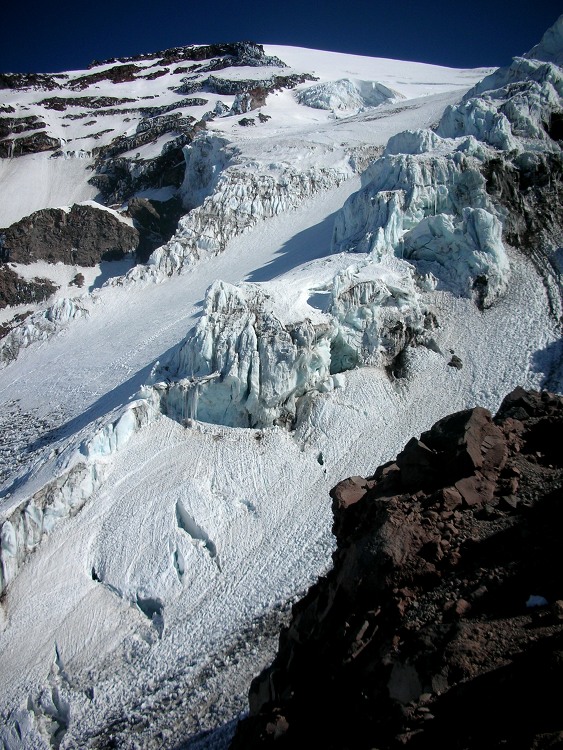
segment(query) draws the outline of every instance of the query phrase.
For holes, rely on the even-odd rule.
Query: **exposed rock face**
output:
[[[173,198],[167,201],[159,201],[142,198],[133,198],[128,205],[127,214],[132,217],[135,227],[139,232],[140,237],[137,249],[137,259],[141,262],[145,262],[153,251],[172,237],[176,228],[178,220],[184,212],[180,198]]]
[[[139,231],[119,219],[109,211],[91,206],[74,204],[68,212],[62,209],[46,209],[38,211],[12,225],[4,231],[5,237],[5,245],[9,252],[10,262],[29,263],[39,260],[91,266],[103,260],[115,260],[137,249],[139,241]]]
[[[207,45],[190,45],[166,49],[160,52],[127,57],[113,58],[102,62],[96,61],[92,62],[89,68],[116,62],[124,63],[133,62],[138,62],[156,57],[162,57],[158,64],[166,65],[182,61],[192,61],[196,63],[190,67],[191,72],[205,67],[197,63],[203,61],[207,61],[214,58],[226,58],[226,60],[216,60],[214,69],[231,66],[250,66],[271,65],[282,67],[287,67],[279,58],[265,55],[263,46],[250,41],[240,41],[242,42],[222,43]]]
[[[46,98],[38,102],[47,109],[58,111],[64,111],[68,107],[82,107],[92,109],[97,109],[135,102],[135,99],[124,97],[99,96],[65,97],[58,96]]]
[[[61,141],[57,138],[51,137],[44,132],[40,132],[14,139],[5,139],[0,142],[0,158],[9,158],[47,151],[54,151],[61,147]]]
[[[273,665],[254,681],[250,692],[251,716],[240,724],[232,748],[275,747],[376,748],[543,748],[560,746],[562,733],[559,699],[563,685],[563,593],[560,534],[563,517],[563,460],[557,446],[563,420],[563,397],[516,390],[506,398],[494,420],[486,409],[476,408],[444,418],[418,440],[413,438],[394,461],[379,468],[372,478],[351,477],[332,490],[336,544],[333,570],[316,584],[294,609],[291,627],[281,634],[279,653]]]
[[[46,128],[46,123],[40,120],[37,116],[32,115],[30,116],[13,118],[7,117],[0,118],[0,138],[4,138],[10,135],[24,132],[30,130],[36,130]]]
[[[8,306],[41,301],[48,298],[57,288],[54,284],[47,279],[43,279],[25,280],[16,273],[6,264],[0,262],[0,308]],[[0,327],[0,338],[8,332],[10,326]]]
[[[65,74],[58,75],[54,75],[31,73],[0,73],[0,89],[15,89],[40,88],[50,90],[62,87],[60,80],[66,78]]]

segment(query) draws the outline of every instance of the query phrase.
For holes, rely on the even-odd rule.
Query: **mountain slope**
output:
[[[357,81],[375,81],[408,98],[441,86],[441,92],[357,111],[314,109],[298,102],[291,90],[272,91],[259,111],[273,119],[242,127],[239,115],[216,116],[184,152],[188,169],[177,192],[187,211],[169,242],[156,249],[147,263],[72,303],[60,302],[60,315],[38,312],[15,332],[0,377],[6,435],[22,424],[27,442],[5,441],[6,478],[2,491],[2,710],[7,724],[2,736],[6,747],[104,747],[112,739],[123,747],[173,747],[182,738],[233,719],[243,706],[243,677],[265,664],[273,647],[272,624],[283,618],[285,603],[328,565],[330,551],[328,489],[346,474],[367,473],[401,449],[406,437],[426,429],[446,412],[480,403],[493,409],[516,384],[538,387],[550,377],[558,388],[559,291],[553,244],[561,227],[556,216],[540,247],[510,248],[504,223],[512,203],[488,187],[485,171],[497,158],[497,174],[530,175],[530,158],[560,160],[560,142],[537,125],[561,110],[560,70],[532,62],[510,74],[518,90],[503,90],[502,74],[458,103],[461,93],[480,77],[479,73],[286,49],[287,62],[321,78],[297,84],[297,94],[311,86],[348,79],[355,85],[333,87],[335,93],[366,91]],[[138,69],[118,73],[136,80],[107,82],[116,61],[93,68],[102,94],[133,97],[172,73],[139,81]],[[229,80],[244,81],[242,99],[272,65],[239,65]],[[205,703],[223,677],[235,696],[209,710]],[[526,207],[560,188],[531,181]],[[267,634],[254,650],[242,646],[250,629]],[[194,87],[225,70],[192,72]],[[390,138],[405,128],[412,131],[392,139],[382,158],[370,163]],[[520,115],[530,101],[540,102],[526,121]],[[280,48],[266,48],[268,57],[284,57]],[[234,105],[237,94],[215,94]],[[17,160],[50,160],[40,153]],[[68,74],[73,85],[87,74]],[[294,74],[277,64],[276,75]],[[421,130],[442,120],[436,132]],[[507,143],[490,140],[499,132]]]

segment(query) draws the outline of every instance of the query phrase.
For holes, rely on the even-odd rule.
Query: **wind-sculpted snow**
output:
[[[362,110],[376,107],[384,103],[396,101],[404,98],[401,94],[376,81],[352,81],[348,79],[340,79],[340,80],[316,84],[301,91],[297,94],[297,99],[300,104],[321,110]]]
[[[192,419],[239,427],[295,426],[303,397],[320,392],[327,392],[342,385],[344,371],[363,365],[389,366],[411,342],[423,337],[426,323],[425,311],[418,298],[411,267],[402,261],[395,260],[385,265],[364,261],[344,269],[322,287],[332,300],[326,314],[309,308],[310,315],[297,322],[284,322],[276,311],[276,296],[285,294],[274,286],[246,284],[238,286],[216,281],[208,290],[203,317],[170,361],[155,372],[152,398],[159,398],[162,412],[185,425]]]
[[[45,341],[58,330],[72,320],[89,315],[88,310],[79,300],[68,298],[61,298],[45,310],[34,313],[21,324],[8,333],[0,342],[0,367],[5,366],[18,357],[20,350],[38,341]]]
[[[9,494],[4,501],[4,509],[0,508],[0,594],[14,579],[28,555],[38,548],[44,535],[48,535],[59,521],[78,512],[108,475],[110,467],[104,460],[122,448],[136,431],[156,414],[147,400],[141,400],[130,403],[117,419],[101,428],[76,448],[70,447],[61,454],[57,462],[56,478],[48,482],[30,497],[11,503]]]

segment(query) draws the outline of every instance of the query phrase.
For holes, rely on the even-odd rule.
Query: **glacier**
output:
[[[3,486],[0,510],[0,643],[4,656],[1,741],[9,748],[92,747],[115,742],[125,747],[168,748],[233,719],[243,707],[246,677],[267,661],[283,611],[297,591],[331,563],[329,487],[347,473],[370,472],[447,411],[480,402],[492,409],[516,383],[539,387],[551,373],[561,326],[544,284],[549,272],[554,296],[561,292],[553,255],[557,234],[538,233],[536,243],[517,222],[541,204],[539,194],[556,195],[560,143],[554,138],[561,97],[555,65],[524,57],[508,83],[501,70],[482,91],[425,100],[402,112],[389,104],[345,118],[298,104],[294,91],[273,93],[264,109],[273,119],[253,129],[240,129],[226,110],[182,150],[187,169],[178,191],[186,212],[173,239],[127,277],[112,281],[94,296],[61,304],[62,335],[36,341],[2,369],[2,388],[19,388],[26,406],[32,389],[50,399],[65,393],[69,404],[60,430]],[[358,68],[347,58],[338,77],[331,68],[320,83],[341,80],[343,74],[395,88],[392,75]],[[532,184],[533,200],[517,180],[543,177],[546,185]],[[298,135],[284,108],[307,120]],[[77,374],[97,389],[85,397]],[[380,159],[382,140],[399,123]],[[466,70],[456,84],[472,85]],[[445,87],[455,74],[444,72]],[[415,81],[423,75],[411,64]]]

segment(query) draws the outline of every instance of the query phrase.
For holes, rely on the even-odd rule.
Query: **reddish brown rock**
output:
[[[418,439],[412,439],[394,462],[386,465],[367,480],[353,476],[332,490],[337,548],[333,556],[333,569],[294,607],[291,626],[281,634],[279,652],[272,666],[254,680],[250,692],[250,716],[238,726],[233,749],[318,747],[393,750],[403,746],[415,750],[557,747],[560,742],[560,696],[563,690],[563,555],[560,540],[563,523],[563,455],[559,449],[563,420],[563,398],[549,393],[532,393],[517,389],[505,399],[494,421],[488,411],[477,408],[446,417]],[[549,605],[532,609],[526,606],[531,594],[544,596]]]

